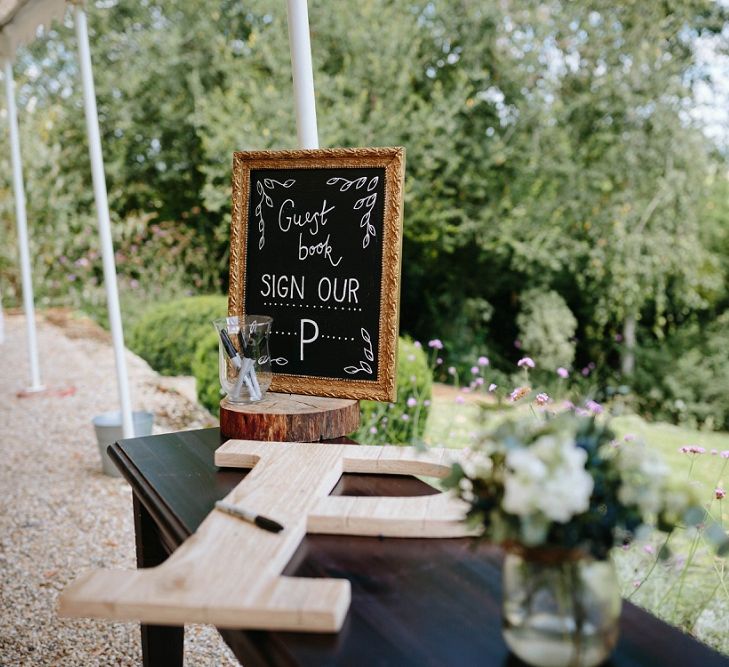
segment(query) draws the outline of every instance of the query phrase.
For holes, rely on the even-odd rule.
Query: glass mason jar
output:
[[[617,642],[621,607],[621,598],[616,575],[611,560],[600,561],[589,558],[549,558],[549,550],[540,550],[534,554],[506,553],[503,567],[503,607],[502,630],[505,641],[514,654],[529,664],[538,667],[589,667],[601,664],[609,655]]]
[[[272,379],[269,340],[273,321],[270,316],[248,315],[243,318],[231,317],[217,319],[212,322],[218,333],[219,361],[219,380],[228,401],[235,403],[246,403],[261,400],[267,391]]]

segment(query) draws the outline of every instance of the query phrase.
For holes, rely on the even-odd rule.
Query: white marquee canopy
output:
[[[123,334],[103,160],[90,55],[86,15],[82,0],[0,0],[0,58],[3,62],[7,97],[7,114],[9,127],[24,308],[26,318],[29,362],[31,377],[30,392],[43,390],[39,368],[24,188],[12,65],[17,48],[32,41],[41,27],[49,27],[53,20],[62,19],[68,5],[74,5],[75,19],[92,174],[110,326],[114,345],[118,389],[124,437],[134,437],[129,385],[124,352]],[[298,139],[301,148],[318,148],[318,140],[309,31],[307,0],[287,0],[290,44]]]

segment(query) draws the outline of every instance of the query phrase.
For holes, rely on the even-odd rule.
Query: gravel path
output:
[[[94,567],[135,568],[131,491],[124,480],[103,476],[91,420],[94,415],[118,407],[113,354],[107,336],[93,325],[60,317],[39,317],[38,332],[42,379],[51,392],[23,398],[16,396],[29,382],[24,319],[17,315],[5,316],[5,341],[0,344],[0,666],[37,665],[141,665],[139,624],[57,618],[55,611],[58,593],[84,570]],[[164,381],[142,360],[129,352],[127,356],[134,407],[155,411],[155,433],[211,426],[211,415],[178,393],[165,387]],[[187,625],[185,635],[185,665],[238,665],[213,627]],[[75,386],[75,393],[65,396],[61,390]]]

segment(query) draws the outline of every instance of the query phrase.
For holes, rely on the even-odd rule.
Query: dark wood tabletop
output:
[[[425,667],[430,666],[514,666],[524,664],[510,654],[500,635],[501,556],[498,549],[482,545],[475,547],[469,539],[403,539],[342,536],[308,535],[283,573],[309,577],[342,577],[350,580],[353,600],[342,630],[337,634],[221,630],[221,634],[244,666],[268,665]],[[123,440],[109,448],[110,454],[133,489],[139,567],[157,565],[195,531],[217,501],[222,498],[246,475],[246,470],[218,469],[213,462],[213,453],[221,442],[218,428]],[[626,601],[623,606],[620,641],[608,665],[616,667],[728,666],[729,659]],[[332,493],[338,495],[422,495],[434,491],[417,479],[403,476],[345,475]],[[142,638],[146,664],[182,664],[182,629],[143,626]]]

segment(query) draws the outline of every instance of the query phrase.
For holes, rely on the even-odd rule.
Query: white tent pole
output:
[[[126,364],[121,315],[119,303],[117,281],[104,169],[89,45],[86,13],[80,5],[75,7],[75,18],[84,101],[94,192],[103,262],[103,268],[109,319],[113,342],[117,374],[117,379],[124,437],[133,437],[134,433],[129,386]]]
[[[300,148],[314,149],[319,147],[317,125],[312,61],[309,28],[307,0],[288,0],[288,26],[294,90],[296,113],[298,143]]]
[[[28,351],[31,379],[31,385],[27,391],[40,391],[44,388],[41,383],[39,366],[36,328],[27,225],[25,192],[22,171],[17,114],[15,99],[15,87],[11,61],[6,59],[4,69],[7,99],[7,112],[10,138],[17,227],[21,272],[23,299],[26,322]]]

